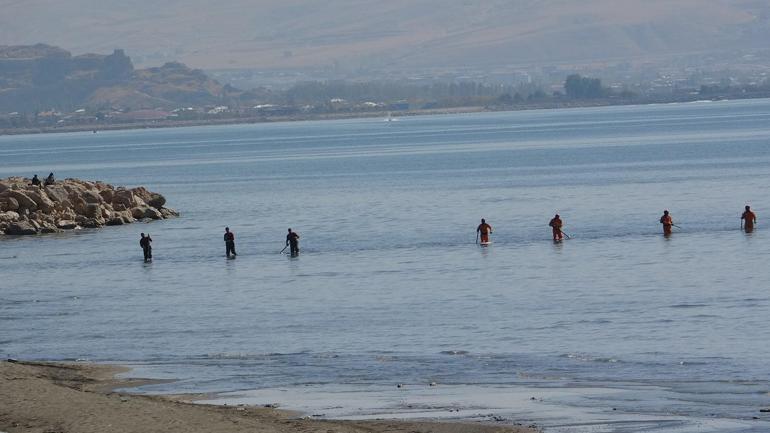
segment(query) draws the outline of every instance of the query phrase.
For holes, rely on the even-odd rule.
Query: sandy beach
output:
[[[326,433],[339,432],[402,433],[531,433],[537,430],[524,427],[503,427],[473,424],[393,421],[352,422],[299,419],[294,414],[270,408],[237,406],[231,407],[194,404],[184,400],[184,396],[143,396],[112,392],[116,388],[136,386],[142,381],[135,379],[116,379],[115,375],[126,370],[120,367],[89,364],[6,362],[0,363],[0,431],[10,433],[23,432],[38,433],[169,432],[208,432],[212,433],[239,432],[258,432],[281,433],[287,432]]]

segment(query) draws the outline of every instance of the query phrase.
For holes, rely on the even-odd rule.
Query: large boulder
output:
[[[112,217],[106,221],[106,225],[109,226],[123,225],[125,222],[123,218],[119,217]]]
[[[18,203],[18,209],[26,209],[32,211],[37,210],[37,203],[27,195],[21,191],[15,190],[9,190],[9,196],[15,199]]]
[[[162,195],[158,193],[151,193],[150,199],[149,200],[145,200],[148,205],[154,207],[152,208],[160,209],[165,205],[166,201],[165,197]]]
[[[154,220],[163,219],[163,217],[162,213],[158,210],[152,207],[147,207],[145,210],[144,216],[145,218],[149,218]]]
[[[63,185],[58,184],[54,184],[45,187],[44,189],[49,199],[57,203],[61,203],[68,200],[69,196],[68,192]]]
[[[61,220],[57,222],[57,227],[61,229],[68,230],[75,229],[79,226],[78,225],[75,221],[69,220]]]
[[[85,220],[82,224],[83,227],[88,228],[97,228],[105,225],[106,221],[100,216],[96,218],[89,218]]]
[[[91,204],[98,204],[102,202],[103,200],[101,195],[97,192],[89,190],[84,190],[80,196],[86,203]]]
[[[160,209],[161,215],[165,218],[178,217],[179,213],[175,210],[170,208],[165,208],[165,207]]]
[[[5,196],[7,197],[0,198],[0,210],[9,211],[15,211],[19,209],[19,205],[18,201],[14,198],[9,196]]]
[[[90,203],[85,206],[85,210],[82,214],[88,218],[101,218],[102,216],[102,211],[101,207],[97,204],[93,203]]]
[[[31,222],[25,221],[20,221],[9,224],[5,231],[6,235],[32,235],[37,234],[38,230]]]
[[[138,187],[131,189],[131,190],[135,196],[141,199],[146,203],[150,200],[152,199],[152,193],[145,188],[143,187]]]
[[[159,210],[149,206],[138,206],[131,209],[131,214],[133,218],[138,219],[142,219],[146,218],[153,219],[163,219],[164,217],[162,213]]]
[[[114,194],[114,190],[112,189],[104,189],[99,192],[99,193],[102,199],[105,203],[111,203],[113,202]]]
[[[38,209],[39,209],[45,213],[49,213],[54,210],[55,203],[48,198],[46,194],[41,190],[36,191],[27,191],[26,195],[36,203]]]
[[[113,196],[112,205],[115,210],[124,210],[133,208],[136,204],[135,196],[132,191],[124,189],[119,189],[114,192]]]
[[[57,233],[63,231],[59,229],[52,223],[48,222],[43,222],[45,223],[41,224],[40,233],[46,234],[53,233]]]

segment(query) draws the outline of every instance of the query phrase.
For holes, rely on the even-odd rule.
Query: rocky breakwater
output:
[[[172,209],[164,207],[166,200],[162,195],[147,190],[143,187],[131,188],[116,187],[99,181],[93,182],[74,179],[67,179],[44,186],[31,185],[31,180],[19,176],[0,180],[0,234],[13,235],[30,235],[42,233],[52,233],[81,228],[93,228],[109,225],[121,225],[145,219],[155,220],[178,216],[177,212]]]

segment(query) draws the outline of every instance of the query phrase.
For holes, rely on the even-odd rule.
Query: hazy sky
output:
[[[138,65],[154,65],[175,59],[201,68],[322,68],[334,65],[349,68],[444,68],[470,64],[490,67],[631,58],[636,59],[764,46],[770,38],[770,2],[763,0],[497,0],[482,1],[408,0],[337,0],[315,1],[287,0],[220,0],[213,3],[207,0],[66,0],[0,0],[0,45],[44,43],[60,46],[77,54],[88,52],[109,52],[114,48],[124,48]]]

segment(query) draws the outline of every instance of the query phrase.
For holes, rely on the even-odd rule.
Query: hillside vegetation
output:
[[[168,109],[188,105],[218,104],[227,101],[232,95],[228,88],[211,79],[199,70],[193,70],[180,63],[171,62],[159,67],[144,69],[135,69],[130,58],[121,50],[115,50],[111,55],[89,54],[74,56],[60,48],[42,44],[31,46],[0,46],[0,111],[40,111],[53,109],[70,110],[82,107],[103,108],[119,107],[125,109],[160,108]]]

